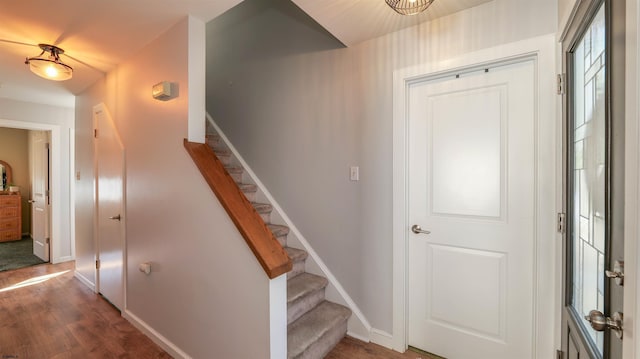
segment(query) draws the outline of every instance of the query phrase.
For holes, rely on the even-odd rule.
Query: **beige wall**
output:
[[[78,240],[78,262],[87,278],[92,278],[91,266],[95,252],[91,241],[93,162],[91,135],[92,107],[103,101],[109,110],[124,144],[126,155],[126,242],[127,260],[125,316],[144,323],[189,356],[196,358],[264,358],[269,351],[269,283],[268,278],[183,147],[183,140],[187,135],[188,100],[187,65],[188,22],[184,19],[106,76],[105,80],[77,97],[76,161],[82,178],[77,183],[76,212],[86,212],[77,218]],[[167,102],[151,99],[151,86],[163,80],[179,83],[179,97]],[[152,261],[152,273],[148,277],[138,270],[138,263]]]
[[[22,198],[22,234],[30,233],[30,221],[31,217],[30,212],[30,206],[28,202],[30,195],[29,160],[28,130],[0,127],[0,159],[6,162],[11,166],[13,174],[12,183],[20,187]]]

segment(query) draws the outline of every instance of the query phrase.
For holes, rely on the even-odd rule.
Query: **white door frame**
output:
[[[533,357],[553,357],[560,338],[558,316],[560,312],[558,296],[561,291],[561,267],[559,263],[560,236],[555,232],[555,219],[561,192],[558,190],[557,167],[560,151],[560,122],[557,117],[557,96],[555,92],[555,61],[556,37],[551,34],[482,50],[455,58],[394,71],[393,126],[393,339],[393,349],[402,352],[407,349],[408,279],[408,258],[407,254],[409,234],[408,211],[408,112],[407,107],[409,83],[437,78],[449,73],[478,67],[484,64],[494,64],[521,59],[534,59],[536,71],[536,113],[535,117],[536,127],[535,141],[537,177],[535,183],[536,217],[534,265],[534,300]]]
[[[52,195],[50,220],[50,262],[54,264],[75,259],[75,212],[72,208],[74,201],[75,183],[69,180],[69,198],[64,199],[59,196],[62,194],[62,148],[63,144],[61,138],[62,126],[42,123],[0,119],[0,126],[4,127],[28,130],[51,131],[51,165],[50,190]],[[62,235],[62,222],[65,215],[68,215],[69,226],[70,230],[68,234],[70,238],[71,253],[71,257],[59,257],[58,252],[55,248],[61,245]],[[74,156],[74,138],[70,132],[69,142],[70,156]],[[69,179],[73,178],[73,174],[75,170],[75,164],[73,160],[69,160]],[[68,201],[70,210],[68,214],[62,214],[62,201]]]
[[[625,93],[625,189],[625,226],[624,230],[625,252],[624,257],[626,275],[636,280],[625,281],[625,285],[623,310],[625,321],[630,328],[625,328],[623,344],[623,358],[629,358],[640,359],[639,339],[640,327],[640,321],[636,320],[636,314],[640,312],[640,305],[637,301],[640,296],[640,267],[638,259],[640,255],[640,229],[638,223],[640,223],[640,157],[638,153],[640,146],[640,125],[638,119],[640,112],[640,79],[638,75],[640,71],[640,5],[637,0],[626,0],[627,12],[626,25],[628,31],[626,35],[626,75],[627,79]]]

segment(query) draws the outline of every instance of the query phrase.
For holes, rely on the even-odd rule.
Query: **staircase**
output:
[[[260,203],[256,202],[257,185],[242,182],[249,179],[244,170],[222,139],[207,122],[207,144],[212,148],[231,176],[286,251],[293,263],[293,268],[287,275],[287,289],[288,359],[317,359],[322,358],[346,335],[348,319],[351,315],[351,309],[325,300],[325,289],[328,283],[326,278],[305,272],[305,264],[308,254],[304,250],[287,246],[288,227],[284,225],[271,223],[272,206],[267,203]]]

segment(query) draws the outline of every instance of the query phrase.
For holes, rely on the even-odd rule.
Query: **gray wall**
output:
[[[207,24],[207,109],[248,163],[358,305],[374,328],[391,333],[392,325],[392,84],[394,70],[429,62],[438,62],[481,49],[555,32],[557,21],[557,1],[498,0],[424,24],[345,48],[286,0],[247,0],[242,4]],[[349,182],[349,165],[360,165],[360,182]],[[389,10],[387,22],[398,15]]]

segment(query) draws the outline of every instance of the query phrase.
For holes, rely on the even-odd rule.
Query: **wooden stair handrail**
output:
[[[199,143],[190,142],[185,138],[184,146],[214,193],[227,212],[268,276],[273,279],[292,270],[292,262],[286,252],[254,208],[241,191],[233,179],[227,172],[222,163],[208,145]]]

